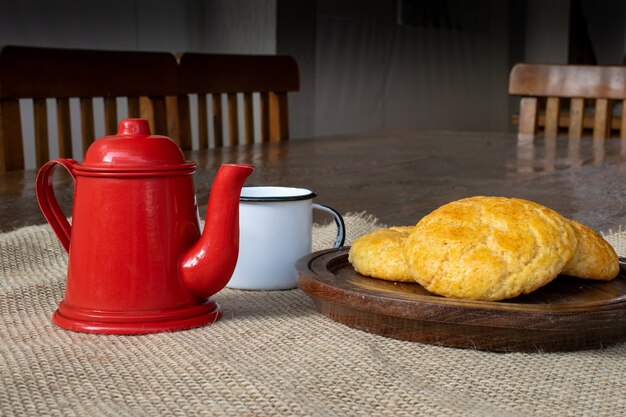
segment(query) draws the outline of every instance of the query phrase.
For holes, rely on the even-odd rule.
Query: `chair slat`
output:
[[[47,121],[47,112],[46,99],[38,98],[33,100],[34,108],[34,123],[35,145],[35,155],[37,167],[40,167],[49,160],[48,130]]]
[[[151,100],[146,96],[139,97],[140,113],[140,117],[147,120],[152,130],[153,129],[154,123],[154,114]]]
[[[83,154],[85,154],[88,148],[93,142],[95,138],[94,119],[92,98],[84,97],[80,99],[81,130],[82,138]]]
[[[265,143],[270,141],[270,104],[269,93],[263,91],[260,95],[260,116],[261,138],[261,142]]]
[[[212,94],[212,107],[213,115],[214,137],[214,147],[223,147],[223,116],[222,107],[221,94]]]
[[[189,97],[185,94],[177,95],[177,107],[175,113],[168,108],[168,113],[174,114],[177,118],[178,130],[177,135],[179,139],[179,142],[184,150],[192,150],[191,124],[190,117]]]
[[[584,98],[571,98],[569,117],[569,126],[568,130],[570,138],[581,138],[583,129],[584,105]]]
[[[22,140],[15,140],[22,137],[20,118],[19,100],[15,99],[2,99],[0,102],[0,171],[24,170],[24,156]]]
[[[139,118],[140,116],[140,108],[139,97],[135,96],[130,96],[132,97],[127,97],[128,113],[128,117],[131,118]]]
[[[106,135],[112,135],[116,134],[117,130],[117,105],[115,97],[104,97],[104,126]]]
[[[270,92],[269,95],[270,119],[269,123],[270,129],[270,142],[276,142],[288,139],[288,125],[287,102],[287,93],[276,93]]]
[[[237,145],[239,142],[238,114],[237,97],[236,92],[227,94],[228,110],[229,139],[229,145]]]
[[[197,104],[198,120],[198,131],[199,149],[208,149],[209,145],[208,121],[207,96],[206,94],[198,94],[197,97],[198,106]]]
[[[244,108],[243,106],[244,114],[245,142],[246,144],[250,144],[254,143],[254,132],[253,109],[253,98],[252,93],[244,93]]]
[[[59,98],[56,100],[57,114],[58,146],[59,152],[59,156],[63,158],[72,158],[72,146],[71,125],[69,99],[67,98]]]
[[[186,122],[189,118],[189,99],[185,94],[184,97],[176,96],[167,96],[165,100],[166,106],[166,114],[167,134],[172,140],[178,144],[183,151],[191,150],[192,146],[190,128],[190,124]],[[180,120],[184,121],[182,124]]]
[[[560,99],[556,97],[548,97],[546,103],[546,114],[545,137],[556,137],[558,134],[558,119],[560,111]]]
[[[609,126],[611,114],[610,113],[610,103],[608,99],[597,99],[595,105],[595,112],[593,134],[593,138],[605,138],[610,136],[609,132]]]
[[[166,97],[150,97],[149,100],[151,104],[152,112],[152,133],[158,135],[168,135],[167,114]]]
[[[523,97],[520,102],[520,109],[519,132],[521,134],[534,136],[536,131],[537,121],[537,98],[531,97]]]
[[[622,103],[620,127],[620,138],[625,139],[626,139],[626,100],[622,100],[621,103]]]
[[[140,99],[140,116],[148,121],[152,134],[161,135],[168,135],[167,114],[167,106],[165,97],[148,97],[142,96]]]

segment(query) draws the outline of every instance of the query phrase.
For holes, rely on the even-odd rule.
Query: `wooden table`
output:
[[[257,168],[246,184],[253,185],[270,184],[306,187],[318,192],[318,202],[332,206],[343,213],[366,211],[389,225],[414,224],[424,215],[446,202],[473,195],[498,195],[531,199],[600,230],[626,225],[626,145],[619,139],[571,141],[566,138],[551,139],[518,140],[516,134],[467,132],[429,132],[403,129],[382,131],[365,134],[296,140],[276,144],[243,146],[192,152],[186,156],[199,164],[195,179],[201,209],[205,207],[210,185],[220,163],[251,163]],[[35,171],[30,170],[0,174],[0,232],[44,222],[36,202],[34,190]],[[69,216],[72,197],[71,181],[67,175],[58,174],[58,198]]]
[[[65,413],[133,415],[137,414],[283,415],[478,416],[490,415],[525,416],[623,415],[626,408],[626,344],[585,352],[499,354],[405,342],[353,329],[315,313],[312,301],[301,291],[242,291],[227,288],[215,296],[226,313],[218,323],[194,330],[135,337],[96,336],[62,331],[50,324],[50,316],[63,296],[66,256],[60,245],[36,244],[42,233],[27,230],[6,235],[0,302],[0,415]],[[222,162],[250,162],[257,167],[248,184],[280,184],[310,187],[320,194],[317,200],[343,211],[367,211],[388,224],[409,224],[445,202],[476,194],[516,196],[533,199],[601,230],[626,225],[624,145],[618,140],[570,142],[564,139],[517,142],[515,135],[388,130],[368,134],[196,152],[187,156],[200,164],[196,178],[199,200],[204,205],[216,169]],[[44,223],[34,198],[34,170],[0,175],[0,229],[5,231],[24,225]],[[59,176],[59,197],[67,207],[72,202],[71,180]],[[49,242],[57,242],[48,232]]]

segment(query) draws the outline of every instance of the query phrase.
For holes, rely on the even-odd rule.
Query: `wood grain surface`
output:
[[[296,266],[298,273],[298,286],[314,300],[317,310],[333,319],[349,326],[388,337],[445,346],[507,352],[564,351],[598,348],[626,340],[626,278],[623,274],[610,282],[599,282],[561,276],[547,285],[529,294],[497,302],[476,301],[451,299],[431,294],[418,284],[390,282],[363,276],[354,271],[348,260],[348,247],[314,253],[299,260]]]
[[[245,145],[187,152],[186,157],[199,165],[194,177],[201,216],[206,206],[209,192],[217,170],[222,163],[250,163],[256,168],[245,184],[250,185],[282,185],[309,188],[319,194],[315,202],[332,206],[342,213],[367,211],[389,225],[414,225],[421,217],[445,203],[474,195],[497,195],[530,199],[601,231],[626,226],[626,144],[616,138],[598,142],[588,138],[576,141],[561,137],[548,140],[520,141],[515,134],[501,133],[421,131],[410,129],[389,129],[375,132],[310,139],[298,139],[277,143]],[[36,170],[0,173],[0,232],[23,226],[44,223],[44,219],[36,202],[34,189]],[[66,214],[70,217],[73,195],[73,182],[62,170],[55,174],[55,193]],[[324,216],[316,221],[328,221]]]
[[[573,137],[580,137],[581,126],[585,125],[586,119],[593,118],[593,137],[604,138],[611,136],[612,126],[616,124],[620,131],[620,137],[626,138],[626,130],[621,129],[620,118],[613,117],[612,106],[613,102],[623,105],[626,98],[626,66],[580,65],[560,65],[519,63],[515,65],[509,75],[509,94],[523,97],[520,107],[519,133],[534,134],[538,126],[545,126],[545,136],[555,137],[561,124],[561,101],[570,102],[564,107],[569,107],[568,116],[570,123],[568,134]],[[545,113],[542,121],[536,113]],[[542,105],[538,106],[538,98],[542,98]],[[589,109],[584,105],[590,105]]]

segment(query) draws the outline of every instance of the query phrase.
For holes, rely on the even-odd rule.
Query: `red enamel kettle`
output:
[[[82,163],[69,159],[56,159],[43,165],[36,176],[36,191],[40,208],[64,247],[69,253],[66,293],[53,317],[53,322],[63,328],[83,332],[115,334],[137,334],[179,330],[201,326],[219,319],[222,310],[210,297],[226,285],[236,265],[239,241],[239,199],[241,188],[253,169],[251,165],[225,164],[218,171],[211,190],[205,226],[201,235],[192,174],[195,170],[195,163],[185,160],[181,149],[169,138],[150,134],[148,122],[142,119],[126,119],[120,123],[117,135],[99,138],[89,148]],[[55,198],[52,183],[52,173],[59,164],[67,169],[75,182],[74,200],[71,226],[61,210]]]

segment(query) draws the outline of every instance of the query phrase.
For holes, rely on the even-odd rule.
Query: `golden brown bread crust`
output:
[[[619,272],[619,266],[618,257],[612,246],[600,235],[590,228],[570,219],[570,223],[576,231],[578,240],[577,250],[572,258],[565,266],[561,273],[581,278],[596,280],[610,280],[616,277]]]
[[[415,282],[408,270],[404,251],[406,239],[414,227],[395,227],[390,229],[381,229],[356,239],[349,250],[349,261],[353,266],[356,271],[363,275],[385,280],[405,282]]]
[[[380,230],[357,239],[350,249],[349,259],[356,271],[364,275],[387,280],[410,282],[414,280],[433,293],[454,298],[495,301],[530,292],[548,283],[561,273],[588,279],[609,280],[617,276],[619,269],[618,258],[612,246],[593,230],[577,222],[567,219],[550,209],[528,200],[478,196],[456,201],[442,206],[425,217],[415,226],[398,226]]]
[[[412,233],[415,227],[416,226],[393,226],[388,229],[403,233],[408,237],[408,234]]]
[[[495,301],[513,297],[533,291],[553,280],[573,256],[577,245],[575,230],[566,219],[550,209],[526,200],[479,196],[464,199],[444,205],[423,218],[417,225],[407,240],[406,253],[410,272],[416,281],[433,293],[453,298]]]

